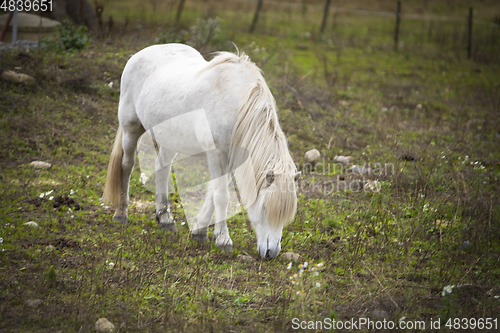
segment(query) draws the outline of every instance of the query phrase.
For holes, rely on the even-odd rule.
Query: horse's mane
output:
[[[232,127],[231,148],[229,152],[229,162],[230,170],[235,170],[235,177],[244,206],[249,207],[255,203],[260,188],[265,185],[267,172],[272,168],[275,176],[269,192],[263,202],[264,210],[273,226],[290,222],[294,217],[296,209],[296,195],[294,183],[294,177],[297,170],[288,149],[287,140],[279,124],[275,100],[265,81],[261,71],[245,54],[235,54],[227,52],[221,52],[202,70],[206,70],[225,63],[238,63],[246,67],[256,75],[257,79],[237,109]],[[240,164],[249,154],[250,158],[246,163]],[[255,178],[250,176],[254,174]]]

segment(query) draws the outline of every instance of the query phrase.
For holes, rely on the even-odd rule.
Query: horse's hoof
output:
[[[177,227],[176,227],[175,223],[162,223],[160,222],[159,224],[161,228],[166,230],[168,231],[175,232],[177,231]]]
[[[208,237],[207,233],[194,233],[193,231],[192,236],[192,238],[196,241],[203,243],[207,242],[208,241]]]
[[[215,243],[218,248],[224,251],[231,252],[233,251],[233,243],[230,237],[228,236],[226,237],[216,237]]]
[[[231,243],[231,245],[227,244],[228,245],[217,245],[218,248],[223,251],[227,252],[231,252],[233,251],[233,247]]]
[[[127,215],[116,215],[113,217],[113,221],[121,223],[125,225],[128,224],[128,219]]]

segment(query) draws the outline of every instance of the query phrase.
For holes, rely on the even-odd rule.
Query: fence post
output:
[[[329,11],[329,8],[331,0],[327,0],[325,5],[323,18],[320,30],[321,33],[323,33],[325,28],[328,15]]]
[[[468,44],[467,48],[468,54],[468,59],[471,59],[472,47],[472,33],[473,15],[473,8],[471,7],[469,8],[468,27]]]
[[[398,1],[397,5],[396,22],[395,30],[394,41],[395,42],[394,47],[395,51],[397,51],[398,45],[399,30],[401,11],[401,1]]]
[[[258,0],[258,2],[255,14],[252,21],[250,29],[250,33],[252,33],[254,30],[256,26],[258,20],[259,14],[261,10],[263,2],[263,0]]]
[[[17,42],[18,26],[18,5],[16,1],[15,6],[15,7],[13,15],[13,20],[12,35],[12,39],[11,43],[13,44]]]
[[[180,2],[177,10],[176,17],[176,23],[178,23],[180,19],[183,9],[185,1],[186,0],[180,0]]]

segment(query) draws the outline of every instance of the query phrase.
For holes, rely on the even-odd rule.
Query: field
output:
[[[398,52],[393,47],[394,18],[339,13],[332,15],[324,34],[318,34],[321,7],[282,8],[266,7],[253,34],[248,31],[255,6],[242,2],[187,2],[179,24],[174,25],[175,3],[151,1],[137,5],[131,1],[105,1],[104,19],[113,14],[114,27],[90,38],[90,44],[81,50],[60,51],[55,41],[46,41],[43,50],[0,51],[0,71],[13,70],[33,76],[36,83],[27,86],[0,79],[0,332],[94,332],[94,323],[103,316],[111,321],[119,332],[292,332],[298,321],[367,320],[408,324],[394,331],[412,332],[440,324],[443,331],[457,331],[456,318],[475,318],[475,327],[467,320],[471,332],[487,322],[499,326],[500,301],[500,30],[485,25],[475,24],[472,60],[466,58],[466,23],[425,20],[403,20]],[[131,55],[148,45],[169,42],[190,43],[210,59],[214,50],[235,51],[232,41],[262,69],[278,104],[280,123],[287,137],[292,156],[302,171],[296,218],[283,232],[282,251],[298,254],[300,259],[261,260],[257,252],[255,236],[245,212],[227,220],[235,251],[230,253],[218,250],[213,242],[199,243],[191,239],[178,193],[171,196],[178,229],[176,234],[160,229],[155,221],[154,194],[141,184],[139,166],[134,169],[131,182],[131,205],[128,226],[112,222],[112,211],[101,200],[107,165],[118,123],[116,117],[122,68]],[[466,17],[468,2],[438,1],[422,9],[426,1],[407,1],[402,4],[414,13]],[[355,164],[373,170],[370,175],[359,175],[332,162],[336,155],[352,156]],[[359,2],[344,3],[345,8],[390,11],[396,7],[392,2]],[[487,21],[500,12],[496,2],[481,2],[476,18]],[[304,152],[314,148],[320,150],[323,160],[311,170],[304,165]],[[33,169],[31,161],[51,162],[51,169]],[[36,306],[26,301],[39,299],[44,303]],[[24,224],[34,220],[38,228]]]

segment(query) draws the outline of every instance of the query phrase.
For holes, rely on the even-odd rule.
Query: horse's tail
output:
[[[113,148],[108,166],[105,186],[103,196],[104,202],[110,204],[114,208],[118,207],[120,203],[120,199],[122,191],[122,160],[123,154],[122,141],[123,131],[120,124],[118,128]]]

